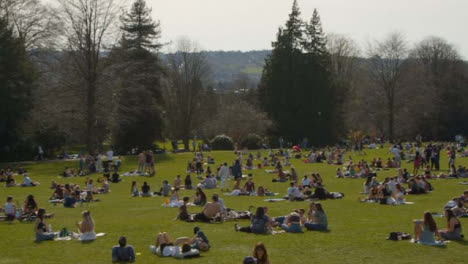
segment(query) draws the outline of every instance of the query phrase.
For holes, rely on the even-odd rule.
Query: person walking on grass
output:
[[[221,180],[220,187],[222,192],[224,189],[224,187],[226,187],[226,191],[229,192],[228,182],[229,170],[227,163],[225,162],[220,168],[218,174]]]

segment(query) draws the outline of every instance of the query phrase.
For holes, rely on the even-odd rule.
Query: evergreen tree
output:
[[[328,136],[331,127],[327,124],[331,113],[329,78],[326,62],[327,53],[324,44],[324,36],[321,29],[320,20],[317,12],[310,24],[304,23],[300,17],[300,11],[296,1],[294,1],[291,13],[285,27],[279,29],[276,40],[273,44],[273,52],[266,60],[258,92],[260,102],[263,108],[275,123],[276,127],[274,134],[281,136],[294,143],[300,143],[303,138],[308,138],[312,144],[321,145],[328,143],[332,137]]]
[[[0,17],[0,113],[0,159],[19,159],[24,158],[17,156],[25,153],[17,153],[18,145],[21,141],[21,124],[27,116],[32,105],[31,93],[35,83],[35,73],[32,65],[28,58],[23,42],[19,39],[13,36],[12,30],[4,19]]]
[[[306,24],[305,29],[305,41],[303,42],[303,46],[305,51],[312,54],[317,57],[325,58],[328,54],[326,47],[326,38],[322,28],[321,21],[318,11],[314,9],[313,15],[309,23]]]
[[[123,34],[122,39],[122,46],[130,49],[134,48],[138,49],[159,50],[162,46],[162,44],[158,42],[161,36],[160,22],[154,22],[151,16],[151,9],[146,6],[146,2],[143,0],[136,0],[133,4],[130,12],[126,12],[121,18]]]
[[[126,13],[121,19],[123,34],[120,46],[113,49],[109,57],[109,63],[113,65],[112,75],[114,80],[113,85],[117,86],[116,114],[112,121],[113,125],[113,143],[120,151],[127,151],[133,147],[150,148],[155,140],[162,137],[162,120],[160,107],[162,103],[161,90],[161,81],[163,73],[163,68],[157,55],[151,52],[158,51],[163,45],[157,41],[160,36],[159,23],[154,23],[150,15],[150,9],[146,7],[145,0],[135,0],[130,13]]]

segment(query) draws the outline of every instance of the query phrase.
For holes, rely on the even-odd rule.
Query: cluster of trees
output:
[[[291,12],[284,27],[279,29],[272,53],[267,59],[258,91],[259,100],[262,107],[275,124],[270,133],[277,136],[282,136],[294,143],[299,143],[305,136],[313,145],[323,145],[345,138],[349,131],[358,131],[376,137],[384,137],[391,140],[412,139],[420,133],[425,140],[453,140],[455,135],[467,133],[468,127],[468,99],[468,65],[461,58],[454,46],[439,37],[429,37],[411,47],[401,33],[391,33],[383,39],[369,43],[367,47],[361,50],[351,38],[334,34],[325,35],[321,28],[319,15],[315,9],[310,22],[304,22],[300,16],[300,10],[295,0]]]
[[[45,151],[57,150],[68,144],[85,143],[88,152],[93,153],[101,149],[104,143],[113,145],[119,152],[126,152],[134,148],[144,149],[153,147],[156,140],[169,138],[183,140],[185,147],[189,149],[189,139],[195,136],[209,139],[215,135],[224,133],[239,140],[251,132],[263,133],[271,122],[252,102],[235,93],[218,94],[214,91],[210,76],[210,67],[204,54],[196,43],[186,38],[177,40],[169,54],[160,55],[161,49],[168,44],[161,42],[161,25],[151,17],[151,10],[144,0],[135,0],[129,10],[122,10],[117,0],[59,0],[56,8],[43,5],[39,0],[0,0],[0,52],[1,72],[0,76],[2,108],[1,125],[0,159],[16,160],[31,158],[37,146],[42,146]],[[243,124],[259,130],[246,131],[226,130],[233,124]],[[258,116],[263,117],[260,121],[254,120]],[[244,113],[240,117],[235,112]]]
[[[55,8],[44,5],[40,0],[0,0],[0,159],[16,160],[30,158],[39,144],[47,152],[68,144],[86,143],[87,150],[92,153],[101,148],[104,143],[113,145],[120,153],[135,148],[150,148],[158,139],[179,139],[189,149],[189,138],[208,139],[224,133],[240,144],[266,137],[270,144],[281,137],[297,145],[305,138],[313,145],[331,144],[345,137],[349,131],[361,131],[372,136],[384,136],[390,139],[410,139],[420,133],[427,140],[445,140],[468,130],[468,67],[452,44],[438,37],[430,37],[411,47],[400,33],[393,33],[361,49],[348,37],[323,32],[319,14],[315,9],[310,20],[303,20],[296,0],[285,26],[279,28],[271,53],[267,57],[258,86],[248,72],[233,77],[222,92],[216,89],[221,85],[214,82],[206,54],[190,39],[182,38],[171,44],[161,43],[161,25],[151,17],[151,10],[143,0],[134,0],[130,9],[122,11],[119,0],[59,0]],[[173,47],[168,54],[161,55],[163,46]]]

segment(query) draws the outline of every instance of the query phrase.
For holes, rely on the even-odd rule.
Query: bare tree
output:
[[[14,32],[24,43],[27,50],[31,50],[41,48],[51,48],[54,43],[53,39],[60,30],[60,25],[57,18],[50,8],[44,5],[38,0],[0,0],[0,9],[2,10],[3,16],[7,19],[9,24],[13,27]]]
[[[119,5],[116,0],[59,0],[61,8],[60,13],[62,23],[64,24],[64,36],[66,39],[66,48],[71,56],[74,67],[83,84],[80,89],[81,95],[84,99],[86,127],[86,143],[89,152],[93,153],[100,144],[97,134],[97,128],[101,126],[103,122],[98,123],[97,114],[97,95],[99,91],[99,84],[102,71],[102,52],[106,43],[110,43],[108,38],[112,32],[111,28],[113,27],[119,13]]]
[[[335,104],[333,116],[333,125],[336,135],[333,137],[337,138],[345,134],[345,116],[347,108],[346,105],[350,103],[349,95],[355,87],[356,71],[359,52],[357,44],[350,38],[343,35],[333,34],[329,34],[327,37],[327,49],[329,53],[332,79],[335,96]]]
[[[167,56],[168,60],[168,81],[163,90],[163,95],[166,106],[166,125],[172,137],[183,139],[185,148],[189,150],[189,138],[199,124],[196,119],[200,109],[200,99],[204,92],[204,84],[209,72],[209,68],[204,55],[199,49],[196,43],[186,38],[181,38],[175,42],[175,50]]]
[[[222,108],[221,106],[215,115],[210,117],[210,121],[203,126],[203,131],[207,137],[211,137],[222,134],[225,134],[231,137],[235,142],[240,143],[248,134],[253,133],[260,135],[264,135],[272,126],[272,122],[268,117],[266,113],[261,111],[251,104],[238,98],[232,98],[232,96],[225,95],[223,99],[224,103],[221,102]]]
[[[395,101],[400,88],[401,88],[400,84],[403,74],[403,66],[408,54],[407,44],[402,34],[398,33],[391,33],[383,41],[376,41],[368,46],[369,66],[368,72],[370,77],[376,85],[383,89],[387,105],[388,136],[391,141],[394,136],[395,105]]]

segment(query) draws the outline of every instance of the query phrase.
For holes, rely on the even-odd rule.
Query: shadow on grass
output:
[[[461,239],[457,240],[452,241],[456,243],[457,243],[463,246],[468,246],[468,241],[464,239]]]

